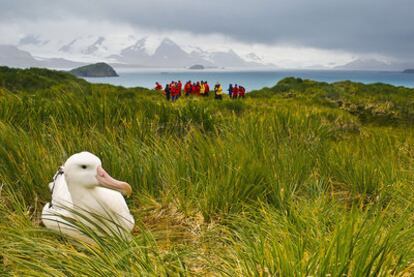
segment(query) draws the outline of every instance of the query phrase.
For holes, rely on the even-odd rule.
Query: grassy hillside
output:
[[[163,97],[155,92],[139,88],[128,89],[106,85],[93,85],[67,74],[44,70],[14,70],[0,67],[0,275],[33,276],[124,276],[133,275],[314,276],[411,276],[414,272],[414,131],[412,123],[414,90],[383,85],[365,85],[348,82],[329,84],[290,78],[283,80],[274,87],[254,92],[244,100],[215,101],[211,98],[183,98],[175,103],[166,102]],[[131,183],[134,192],[127,202],[137,222],[133,241],[128,243],[114,239],[96,239],[97,245],[90,246],[53,234],[38,224],[41,207],[51,199],[47,185],[57,168],[69,155],[83,150],[93,152],[101,158],[106,169],[114,176]]]

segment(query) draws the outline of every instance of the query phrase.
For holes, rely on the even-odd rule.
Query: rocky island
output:
[[[402,72],[404,73],[409,73],[414,74],[414,69],[407,69]]]
[[[206,68],[202,65],[198,64],[194,65],[192,65],[192,66],[188,68],[191,70],[202,70]]]
[[[105,63],[95,63],[97,64],[93,64],[80,67],[70,70],[69,72],[74,75],[80,77],[117,77],[119,76],[113,68],[109,65]]]

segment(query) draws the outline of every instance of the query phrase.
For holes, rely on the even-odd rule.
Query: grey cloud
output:
[[[154,30],[163,30],[186,31],[197,34],[210,33],[219,33],[247,43],[259,43],[272,44],[277,43],[347,51],[359,53],[376,53],[390,56],[405,60],[414,58],[414,18],[411,14],[414,10],[414,1],[410,0],[311,0],[293,0],[289,1],[273,0],[242,0],[238,1],[220,0],[179,0],[175,1],[149,0],[134,1],[130,0],[119,1],[97,0],[48,1],[44,0],[30,1],[26,0],[16,1],[0,0],[0,21],[17,21],[21,19],[38,20],[46,19],[57,20],[72,17],[93,20],[103,20],[111,22],[120,22]]]

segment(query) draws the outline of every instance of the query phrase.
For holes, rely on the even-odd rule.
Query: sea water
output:
[[[120,69],[116,69],[120,77],[96,78],[85,78],[89,81],[95,83],[105,83],[127,87],[138,87],[153,88],[156,82],[160,82],[164,87],[168,82],[181,80],[184,83],[191,79],[192,82],[199,81],[208,81],[210,86],[219,81],[225,89],[231,84],[236,84],[244,86],[249,91],[274,86],[278,81],[286,77],[296,77],[326,82],[334,82],[346,80],[368,84],[371,83],[383,83],[414,88],[414,74],[398,72],[372,71],[349,71],[327,70],[228,70],[214,69],[198,70],[176,69],[163,69],[124,68]]]

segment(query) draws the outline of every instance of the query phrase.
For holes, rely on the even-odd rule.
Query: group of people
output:
[[[191,95],[208,97],[210,93],[210,87],[207,81],[203,81],[193,82],[190,81],[186,82],[184,86],[181,81],[172,81],[171,83],[166,85],[164,89],[158,81],[155,85],[155,90],[162,91],[168,101],[172,101],[175,102],[183,93],[187,96]],[[231,99],[244,98],[246,91],[244,87],[236,84],[234,86],[230,83],[228,90],[229,96]],[[220,83],[218,81],[214,87],[214,95],[216,100],[223,100],[223,89]]]
[[[177,81],[172,81],[171,83],[166,85],[164,90],[162,86],[159,82],[156,82],[155,89],[155,90],[162,91],[163,91],[163,93],[166,97],[169,102],[170,98],[174,103],[182,94],[182,85],[181,81],[175,82]]]
[[[246,90],[243,86],[235,84],[234,86],[231,84],[230,84],[228,89],[229,97],[233,99],[242,98],[246,97],[245,96]]]

